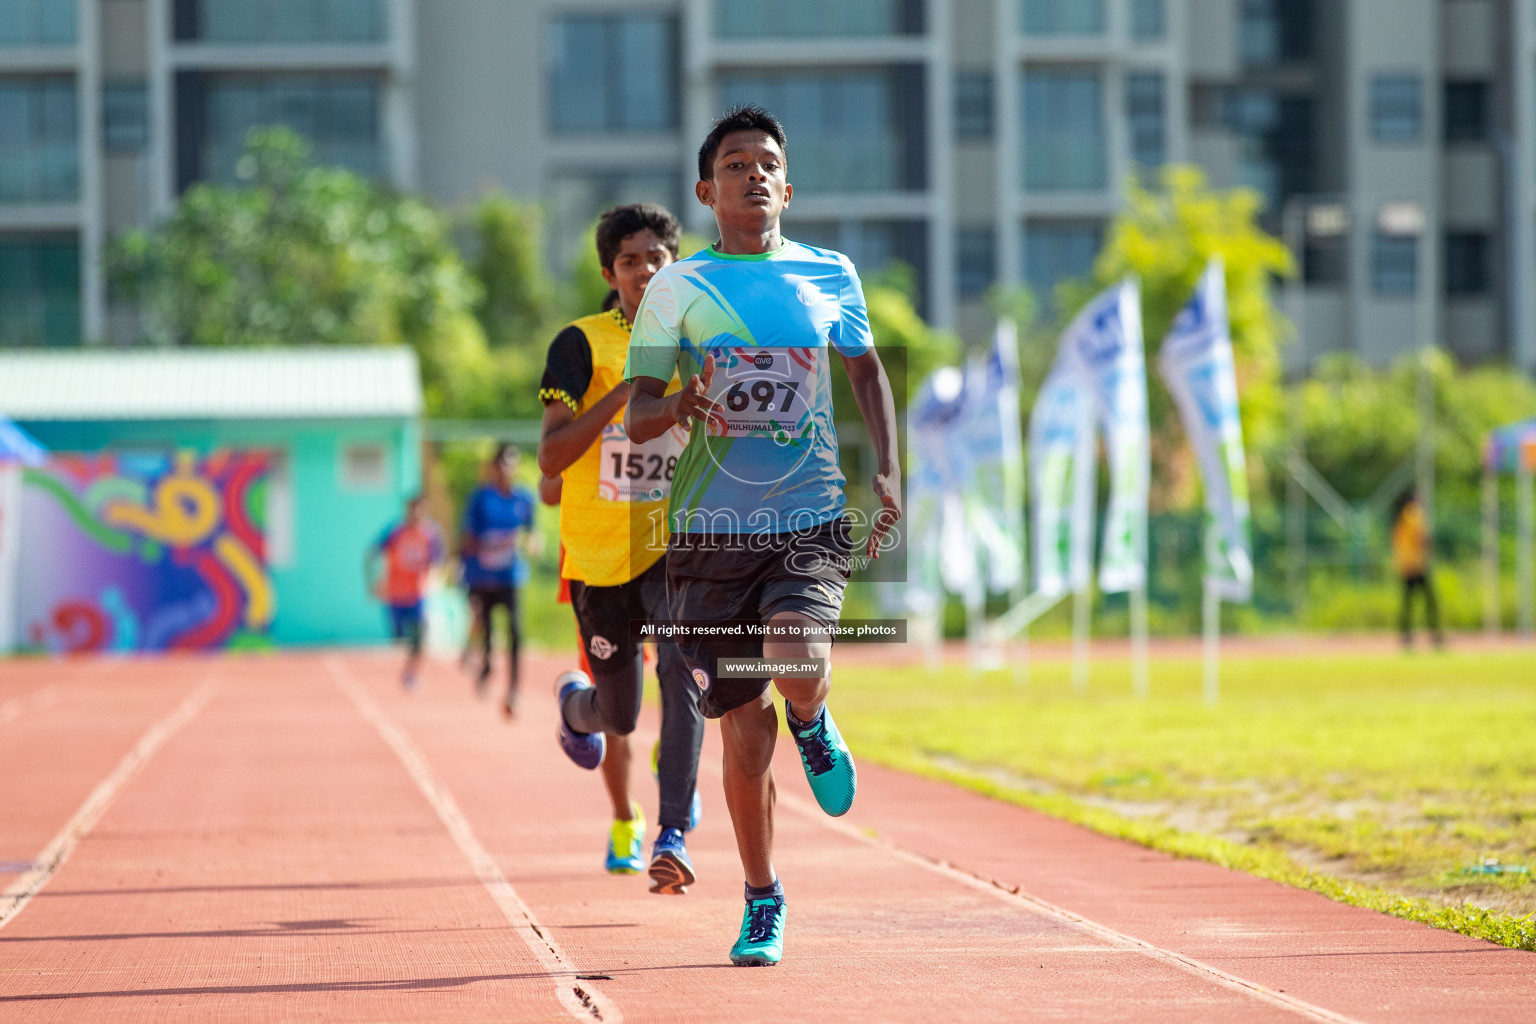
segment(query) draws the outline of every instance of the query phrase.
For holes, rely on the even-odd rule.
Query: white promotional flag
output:
[[[1220,258],[1212,258],[1188,303],[1177,316],[1158,356],[1159,371],[1173,396],[1202,474],[1209,520],[1206,535],[1206,569],[1208,582],[1227,600],[1246,601],[1251,595],[1252,567],[1249,537],[1250,513],[1247,474],[1225,288],[1224,266]]]
[[[964,414],[956,430],[955,458],[970,469],[964,487],[966,519],[977,553],[983,559],[986,588],[997,594],[1013,590],[1022,580],[1024,566],[1023,461],[1019,411],[1019,381],[1016,331],[1012,321],[999,322],[991,351],[984,357],[973,357],[966,371]]]
[[[1029,420],[1029,469],[1036,593],[1049,599],[1086,589],[1090,580],[1094,485],[1096,481],[1092,393],[1073,346],[1068,341],[1079,324],[1076,320],[1064,340],[1055,364],[1041,387]]]
[[[1107,593],[1132,591],[1144,585],[1146,576],[1147,522],[1150,481],[1150,433],[1148,421],[1146,374],[1138,285],[1129,278],[1094,299],[1075,322],[1065,341],[1073,350],[1094,395],[1108,455],[1111,484],[1100,555],[1099,587]]]

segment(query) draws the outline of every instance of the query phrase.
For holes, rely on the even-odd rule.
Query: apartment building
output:
[[[1088,269],[1131,175],[1171,160],[1199,162],[1218,185],[1252,185],[1268,198],[1267,224],[1306,252],[1305,286],[1288,297],[1306,340],[1297,361],[1344,349],[1381,364],[1431,338],[1468,359],[1508,358],[1536,370],[1536,10],[1522,0],[117,0],[0,0],[0,344],[68,344],[133,338],[133,314],[110,303],[98,256],[111,234],[164,213],[192,181],[229,179],[247,128],[285,120],[313,139],[318,156],[455,204],[495,187],[544,204],[553,260],[568,263],[580,228],[609,203],[652,198],[678,209],[693,229],[708,231],[708,214],[692,200],[696,142],[724,104],[756,100],[780,113],[790,131],[796,197],[785,222],[793,237],[846,250],[868,274],[899,260],[915,271],[926,316],[977,338],[991,328],[982,296],[996,282],[1025,282],[1048,301],[1055,283]]]

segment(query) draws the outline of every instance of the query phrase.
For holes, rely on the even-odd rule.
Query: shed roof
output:
[[[423,411],[418,363],[414,351],[406,347],[370,348],[313,347],[276,349],[88,349],[61,351],[17,350],[0,352],[0,413],[18,421],[156,420],[189,419],[302,419],[414,417]]]

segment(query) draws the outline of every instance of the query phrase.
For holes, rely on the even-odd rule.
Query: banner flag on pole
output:
[[[1016,330],[1012,321],[1004,320],[998,324],[989,353],[972,358],[967,366],[963,407],[955,431],[954,459],[967,470],[961,491],[965,501],[966,522],[983,565],[978,567],[989,591],[1002,594],[1013,590],[1022,582],[1024,568],[1023,457],[1019,410],[1019,379]]]
[[[1093,394],[1073,338],[1091,328],[1103,297],[1098,298],[1077,317],[1065,335],[1056,360],[1036,399],[1029,423],[1029,467],[1036,594],[1045,599],[1056,599],[1067,593],[1085,590],[1090,582],[1096,468]]]
[[[1139,287],[1134,279],[1126,279],[1094,300],[1068,334],[1067,343],[1075,350],[1078,364],[1090,382],[1108,455],[1111,484],[1100,552],[1099,586],[1106,593],[1128,592],[1145,585],[1150,475],[1150,442],[1145,359],[1141,323]]]
[[[1252,585],[1249,492],[1222,260],[1217,256],[1210,261],[1188,303],[1176,317],[1158,356],[1159,371],[1173,396],[1202,474],[1208,518],[1205,545],[1207,584],[1228,601],[1249,601]]]

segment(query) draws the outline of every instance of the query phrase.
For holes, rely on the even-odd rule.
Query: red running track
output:
[[[643,879],[600,872],[607,813],[598,778],[568,765],[554,744],[554,705],[543,682],[561,665],[534,660],[522,720],[508,726],[449,665],[430,665],[422,693],[407,696],[395,684],[395,661],[371,654],[320,654],[218,659],[0,664],[0,889],[0,1021],[816,1021],[1530,1021],[1536,1013],[1536,957],[1396,920],[1198,862],[1180,861],[940,784],[864,765],[855,810],[836,822],[814,810],[790,743],[781,744],[778,867],[790,900],[786,961],[776,969],[732,969],[724,956],[741,917],[741,875],[718,787],[718,736],[712,726],[705,753],[705,821],[689,842],[702,879],[685,898],[651,896]]]

